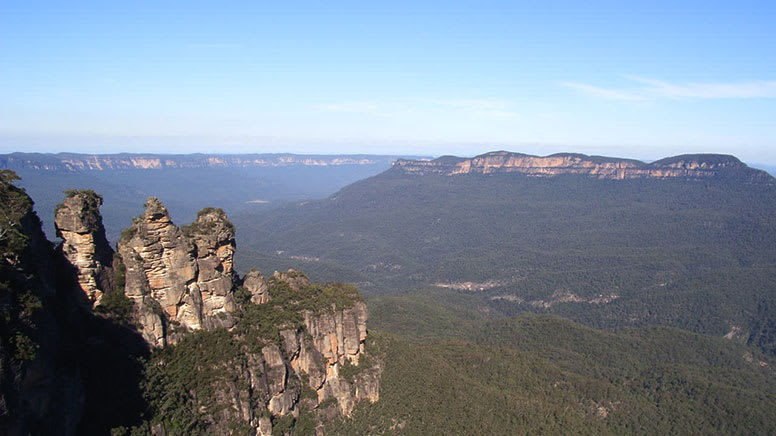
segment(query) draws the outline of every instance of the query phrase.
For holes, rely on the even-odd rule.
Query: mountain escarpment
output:
[[[392,167],[408,174],[438,174],[451,176],[465,174],[520,173],[536,177],[549,177],[561,175],[584,175],[604,179],[661,178],[700,179],[722,176],[733,176],[759,183],[773,183],[773,178],[763,171],[750,168],[733,156],[708,154],[684,155],[666,158],[650,163],[629,159],[623,159],[567,153],[561,153],[542,157],[502,151],[488,153],[471,158],[462,158],[447,156],[428,161],[398,159]]]
[[[265,154],[193,154],[183,155],[161,154],[132,154],[128,153],[112,154],[90,154],[68,153],[49,154],[35,153],[18,153],[0,154],[0,167],[15,170],[30,169],[48,171],[61,171],[68,172],[147,169],[202,168],[286,167],[291,166],[309,166],[318,167],[356,165],[373,165],[387,158],[385,156],[363,155],[341,155],[337,156],[325,155]]]

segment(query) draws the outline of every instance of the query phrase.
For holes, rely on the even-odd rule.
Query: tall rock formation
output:
[[[231,318],[231,314],[235,309],[235,304],[233,291],[236,275],[234,271],[235,233],[234,227],[221,209],[206,208],[199,212],[196,222],[183,228],[185,235],[189,237],[195,248],[197,267],[198,271],[196,283],[202,298],[202,313],[207,314],[202,320],[202,327],[209,328],[226,325],[224,319]]]
[[[132,226],[124,231],[118,245],[118,252],[126,269],[125,294],[135,302],[141,333],[152,346],[163,346],[169,342],[175,342],[182,332],[220,326],[229,327],[233,324],[234,297],[233,282],[234,227],[228,221],[223,211],[209,208],[200,212],[196,221],[184,231],[173,223],[166,208],[156,197],[150,197],[146,203],[144,214],[134,220]]]
[[[64,256],[76,269],[78,285],[84,293],[86,304],[96,306],[104,294],[113,288],[114,273],[112,266],[114,253],[105,236],[105,231],[99,209],[102,204],[102,197],[90,190],[80,190],[76,191],[67,191],[63,203],[56,208],[55,215],[55,225],[57,236],[63,239],[59,248]]]

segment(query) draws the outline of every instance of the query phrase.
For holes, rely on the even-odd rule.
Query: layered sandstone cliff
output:
[[[502,151],[483,154],[472,158],[460,158],[448,156],[428,161],[408,160],[400,159],[393,164],[393,168],[412,174],[433,174],[450,176],[464,174],[520,173],[536,177],[548,177],[571,174],[588,176],[605,179],[659,178],[702,179],[727,175],[745,178],[751,182],[772,183],[773,178],[763,171],[752,169],[733,156],[721,155],[685,155],[668,158],[650,163],[627,159],[622,159],[564,153],[542,157]]]
[[[104,294],[113,288],[113,280],[114,276],[112,266],[114,253],[105,236],[105,231],[99,209],[102,204],[102,197],[90,190],[67,191],[67,195],[55,211],[55,225],[57,236],[63,240],[58,248],[76,270],[78,285],[83,292],[86,302],[92,306],[97,305]]]
[[[152,346],[162,346],[174,341],[187,331],[219,327],[231,327],[234,321],[232,314],[235,307],[233,285],[234,228],[228,221],[223,211],[210,208],[201,211],[196,221],[183,230],[173,223],[166,208],[157,198],[151,196],[146,203],[144,214],[134,220],[132,226],[124,231],[118,245],[118,252],[126,269],[125,295],[134,301],[141,333]]]

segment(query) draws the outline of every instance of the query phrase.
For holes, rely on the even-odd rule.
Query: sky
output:
[[[500,149],[543,155],[566,151],[652,160],[671,155],[701,152],[734,154],[743,160],[776,166],[776,1],[566,2],[562,1],[382,2],[148,1],[0,1],[0,153],[19,151],[108,153],[112,152],[207,153],[286,152],[309,153],[364,153],[468,156]]]

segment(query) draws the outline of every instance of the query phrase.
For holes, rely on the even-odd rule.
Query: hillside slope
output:
[[[421,435],[430,434],[468,435],[472,434],[517,435],[546,434],[610,435],[717,434],[767,434],[776,429],[772,409],[776,404],[776,387],[771,360],[765,361],[742,346],[720,338],[709,338],[669,328],[636,329],[607,334],[556,317],[531,315],[480,324],[460,336],[465,339],[410,342],[396,336],[383,334],[375,335],[373,347],[386,354],[381,401],[358,409],[351,418],[330,424],[328,429],[339,435],[381,434]]]
[[[729,156],[700,155],[671,158],[643,166],[681,167],[683,172],[677,176],[601,177],[601,173],[534,175],[516,171],[459,173],[428,171],[429,166],[458,168],[462,160],[449,158],[411,164],[422,170],[407,171],[409,163],[399,164],[379,175],[348,186],[326,200],[303,202],[263,214],[244,214],[236,219],[246,257],[236,259],[242,267],[299,267],[325,278],[334,271],[359,284],[368,296],[423,288],[444,300],[453,295],[470,305],[506,315],[527,311],[557,313],[601,328],[628,325],[668,325],[721,336],[725,334],[774,350],[776,267],[776,179]],[[602,158],[591,158],[579,167],[590,168],[610,162]],[[274,253],[270,256],[253,257],[256,252]]]

